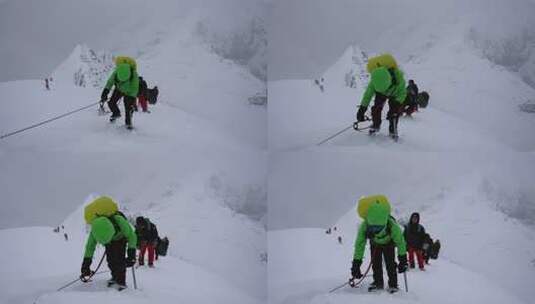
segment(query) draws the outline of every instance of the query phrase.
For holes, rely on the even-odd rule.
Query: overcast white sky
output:
[[[532,0],[476,0],[470,1],[450,0],[446,1],[438,0],[338,0],[334,1],[314,0],[276,0],[271,14],[269,33],[269,71],[271,80],[286,78],[308,78],[317,76],[336,60],[350,44],[356,43],[365,50],[380,52],[386,49],[395,53],[397,47],[403,43],[402,37],[389,43],[381,40],[385,32],[394,31],[398,28],[410,29],[411,27],[428,26],[442,20],[442,22],[455,22],[459,19],[467,20],[481,30],[487,31],[490,36],[496,33],[516,31],[520,28],[533,30],[535,7]]]
[[[259,15],[267,15],[268,0],[156,0],[147,1],[140,0],[0,0],[0,82],[11,80],[44,78],[69,55],[77,44],[84,43],[95,50],[104,51],[140,50],[144,47],[136,38],[136,30],[142,31],[146,25],[159,24],[170,18],[195,18],[200,11],[201,19],[209,25],[212,32],[231,32],[242,26],[249,25],[250,18]],[[114,39],[126,26],[133,37],[125,47],[123,36],[119,41]],[[165,31],[172,32],[173,28],[166,28]],[[258,10],[266,10],[265,14]]]

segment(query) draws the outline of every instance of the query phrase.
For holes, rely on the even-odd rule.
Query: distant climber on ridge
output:
[[[397,128],[399,117],[400,108],[404,102],[407,94],[405,81],[403,73],[398,67],[394,58],[389,54],[385,54],[377,57],[370,58],[367,65],[367,71],[371,74],[370,81],[363,95],[360,106],[357,113],[357,122],[366,121],[365,114],[371,100],[375,95],[374,104],[371,109],[372,121],[373,122],[369,130],[370,135],[377,133],[380,129],[382,120],[381,117],[383,107],[388,99],[389,109],[387,116],[389,123],[389,133],[392,138],[397,139],[398,135]]]

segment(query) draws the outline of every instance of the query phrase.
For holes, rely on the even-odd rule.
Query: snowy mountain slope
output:
[[[413,120],[402,118],[399,127],[402,144],[382,146],[360,134],[349,131],[330,142],[326,146],[374,146],[397,150],[420,151],[441,151],[474,150],[481,148],[526,151],[532,151],[535,145],[530,132],[535,122],[532,116],[519,110],[518,106],[530,100],[535,93],[519,76],[479,57],[479,53],[465,37],[466,28],[461,24],[433,27],[433,31],[426,28],[404,37],[409,42],[414,40],[413,45],[422,45],[418,53],[398,58],[407,79],[415,79],[421,90],[426,90],[431,94],[430,106],[415,115]],[[355,90],[347,87],[344,78],[350,72],[358,72],[359,65],[354,65],[354,58],[358,59],[362,51],[357,47],[350,47],[338,61],[321,76],[325,79],[324,93],[309,80],[280,80],[269,83],[270,100],[269,117],[269,144],[276,150],[283,150],[310,147],[352,123],[364,89],[367,83],[366,79],[357,79]]]
[[[83,42],[99,50],[108,50],[113,53],[128,54],[139,57],[151,49],[160,41],[178,29],[196,32],[198,25],[202,25],[209,37],[208,43],[220,45],[229,37],[238,36],[251,31],[252,21],[266,19],[268,1],[232,0],[223,2],[215,0],[159,0],[150,2],[139,0],[117,1],[96,0],[92,1],[76,0],[72,1],[60,0],[53,0],[45,2],[33,0],[7,0],[0,3],[0,52],[2,71],[0,75],[0,81],[47,77],[56,66],[60,64],[76,45]],[[229,51],[226,46],[221,48],[231,58],[241,61],[246,66],[265,65],[265,58],[243,58]],[[186,19],[192,22],[193,26],[181,24]],[[250,46],[238,44],[236,46],[251,50]],[[262,53],[264,47],[251,49]]]
[[[172,136],[164,133],[170,128],[168,122],[145,133],[140,128],[133,134],[129,134],[120,126],[106,126],[105,122],[96,120],[93,112],[88,112],[87,119],[80,124],[96,133],[81,138],[68,127],[60,124],[51,128],[60,138],[50,138],[50,129],[41,130],[42,140],[16,144],[12,143],[11,149],[3,149],[2,158],[10,161],[2,162],[2,188],[7,202],[3,214],[11,216],[2,220],[3,225],[26,225],[37,222],[53,223],[64,211],[72,208],[77,196],[86,191],[104,191],[111,194],[130,211],[151,216],[159,226],[161,232],[169,236],[180,256],[191,264],[220,276],[224,280],[257,298],[263,298],[265,266],[261,261],[261,256],[265,251],[265,234],[263,224],[238,213],[248,204],[259,207],[265,213],[265,200],[248,194],[252,191],[262,191],[263,160],[261,155],[232,147],[222,148],[221,141],[209,135],[191,138],[191,133],[198,128],[186,129],[183,135]],[[78,271],[82,249],[78,246],[74,259],[76,266],[63,269],[70,276]],[[160,118],[170,121],[180,116],[171,109]],[[166,142],[180,138],[183,144],[162,146],[162,142]],[[184,116],[182,122],[192,121],[198,126],[207,124]],[[206,149],[206,139],[216,150]],[[176,211],[159,206],[173,205]],[[38,243],[31,249],[45,248]],[[235,211],[231,210],[229,200],[234,203]],[[214,257],[214,247],[218,247],[216,260]],[[159,108],[154,108],[152,114],[157,115]],[[65,261],[65,255],[59,255],[60,261]],[[250,215],[258,218],[258,212]],[[227,145],[233,141],[227,138]],[[22,192],[19,185],[25,185]],[[171,124],[171,130],[177,129]],[[213,180],[220,182],[214,185]],[[65,135],[61,136],[63,128]]]
[[[0,79],[13,80],[51,76],[54,68],[60,64],[78,44],[84,43],[98,50],[102,50],[115,55],[129,55],[139,60],[139,73],[146,78],[150,85],[159,85],[163,100],[184,110],[206,118],[235,133],[256,145],[266,146],[265,130],[266,126],[265,108],[252,106],[247,99],[257,94],[265,92],[265,82],[254,76],[259,70],[252,66],[265,65],[265,58],[253,56],[264,51],[265,46],[247,45],[248,41],[237,40],[230,46],[221,46],[228,38],[252,32],[251,27],[261,24],[267,9],[265,0],[254,1],[232,0],[223,4],[219,1],[161,0],[150,2],[135,0],[125,1],[74,1],[54,0],[47,3],[31,0],[3,2],[1,12],[0,40],[4,42],[0,50],[4,69]],[[250,37],[261,40],[266,34],[260,30]],[[239,50],[246,50],[249,57],[244,58]],[[205,29],[203,36],[197,31],[200,26]],[[95,23],[95,16],[99,16],[99,22]],[[23,20],[33,20],[29,24]],[[18,18],[21,14],[27,18]]]
[[[328,290],[343,282],[348,276],[356,231],[359,221],[354,206],[360,196],[381,193],[388,196],[394,207],[394,216],[401,222],[405,222],[412,211],[420,212],[423,225],[433,238],[440,239],[443,247],[440,260],[430,266],[430,271],[423,274],[417,273],[409,276],[409,289],[415,292],[392,301],[428,302],[434,297],[438,302],[451,303],[459,299],[446,296],[451,289],[458,296],[473,297],[473,303],[485,303],[489,294],[497,299],[507,295],[513,303],[529,303],[534,295],[530,285],[535,275],[533,264],[535,255],[533,222],[535,218],[532,165],[535,160],[533,153],[496,153],[490,150],[483,153],[395,153],[380,150],[355,153],[354,149],[333,152],[322,149],[317,151],[278,153],[270,158],[269,201],[269,228],[268,237],[270,261],[268,266],[269,294],[274,296],[270,301],[274,303],[306,302],[329,303],[354,299],[367,300],[357,291],[345,291],[338,295],[326,295]],[[324,230],[336,226],[338,231],[326,236]],[[342,236],[343,245],[338,244],[337,236]],[[467,289],[465,285],[478,287]]]
[[[427,267],[425,272],[413,271],[408,272],[407,277],[409,293],[403,292],[404,285],[403,276],[398,276],[398,282],[402,290],[398,294],[390,295],[385,293],[371,294],[366,291],[367,285],[372,281],[371,277],[365,279],[361,288],[352,289],[347,286],[332,293],[329,290],[344,283],[348,279],[351,260],[351,241],[343,246],[338,244],[333,237],[326,235],[322,229],[294,229],[269,232],[269,241],[275,249],[272,255],[270,245],[270,254],[272,258],[268,267],[270,272],[269,283],[270,303],[344,303],[357,301],[361,303],[420,303],[458,303],[462,302],[475,303],[529,303],[520,299],[517,295],[504,289],[499,282],[487,278],[475,272],[466,269],[444,257],[436,261],[431,261],[431,265]],[[366,259],[362,267],[364,272],[368,263]],[[288,270],[286,265],[291,265],[295,267]],[[322,246],[329,242],[328,246]]]
[[[89,192],[100,192],[112,195],[130,212],[145,213],[150,212],[164,233],[168,234],[180,251],[180,257],[188,263],[220,277],[231,285],[259,301],[265,296],[265,265],[260,259],[265,250],[265,234],[262,222],[255,220],[265,215],[265,157],[262,149],[236,136],[232,132],[216,126],[209,120],[182,111],[163,102],[151,108],[151,114],[134,114],[135,131],[128,132],[121,121],[114,124],[107,123],[108,116],[97,116],[96,107],[3,141],[1,149],[2,167],[1,187],[5,201],[2,222],[3,227],[17,227],[40,224],[56,225],[64,215],[74,208],[79,200]],[[99,89],[75,87],[72,83],[61,80],[69,77],[58,76],[52,91],[45,91],[39,81],[21,81],[1,84],[1,91],[17,101],[2,117],[2,130],[11,130],[78,106],[90,104],[99,94]],[[78,270],[79,266],[67,268],[69,276]],[[80,263],[81,248],[77,248],[76,261]],[[218,247],[218,258],[214,259],[213,245]],[[21,277],[14,277],[15,282],[23,280],[25,273],[20,273]],[[160,204],[175,206],[174,208],[155,207]]]
[[[244,302],[262,303],[258,296],[263,286],[254,282],[263,281],[265,273],[264,265],[256,255],[256,250],[261,250],[266,242],[254,234],[264,234],[262,229],[250,222],[251,229],[246,230],[241,226],[251,221],[243,217],[227,217],[228,209],[215,206],[198,199],[194,204],[177,204],[182,201],[180,196],[169,196],[166,203],[155,205],[149,213],[158,224],[160,231],[170,238],[171,243],[168,256],[159,258],[154,269],[139,267],[136,272],[138,290],[134,290],[130,270],[127,276],[127,283],[132,288],[121,295],[104,287],[109,273],[97,274],[92,283],[84,284],[79,282],[59,292],[54,291],[77,276],[79,266],[85,240],[87,236],[83,219],[83,205],[63,222],[59,233],[53,233],[51,227],[41,227],[6,229],[1,231],[0,239],[5,240],[15,237],[20,241],[21,245],[9,247],[9,253],[12,258],[1,279],[3,290],[0,303],[66,303],[72,301],[86,302],[97,300],[104,301],[144,303],[165,302],[174,299],[204,303],[212,303],[216,301],[224,303]],[[226,276],[206,269],[209,261],[203,262],[199,256],[190,256],[190,251],[201,252],[199,247],[217,246],[219,259],[240,258],[240,265],[245,267],[238,272],[245,278],[230,279]],[[194,223],[177,225],[176,220],[184,216],[185,213],[198,221]],[[95,269],[104,251],[98,249],[93,260],[93,269]],[[233,234],[240,234],[243,238],[227,244]],[[241,279],[247,286],[236,286],[235,281]],[[36,255],[35,248],[47,248]],[[106,262],[98,271],[107,271]],[[236,245],[243,247],[238,251],[234,250]],[[64,238],[63,233],[68,234],[68,242]],[[206,239],[212,240],[206,245]],[[199,213],[204,213],[201,220]]]
[[[108,115],[98,116],[97,106],[3,140],[0,144],[0,190],[3,195],[0,225],[3,240],[10,241],[15,235],[24,245],[12,247],[13,264],[7,277],[3,275],[0,302],[28,302],[78,275],[82,252],[83,226],[80,215],[75,212],[70,218],[76,218],[68,228],[75,236],[70,236],[68,244],[51,230],[80,206],[80,201],[90,193],[102,193],[114,197],[128,215],[149,215],[158,225],[159,231],[171,239],[171,256],[163,260],[156,273],[138,274],[142,292],[128,291],[123,301],[159,302],[177,298],[190,302],[265,302],[266,208],[266,108],[249,104],[248,98],[264,88],[262,81],[251,75],[247,67],[213,53],[206,41],[194,34],[196,24],[206,12],[194,5],[183,11],[173,10],[181,3],[173,1],[151,3],[132,1],[124,13],[147,10],[147,15],[165,10],[160,19],[137,20],[135,14],[125,20],[113,12],[124,2],[96,2],[86,13],[95,9],[121,21],[106,31],[96,33],[104,43],[103,54],[128,54],[136,57],[139,71],[151,86],[158,85],[160,89],[158,105],[150,106],[151,114],[136,113],[133,118],[135,131],[126,131],[123,117],[114,124],[108,123]],[[102,90],[97,86],[75,87],[75,73],[92,68],[83,59],[84,47],[78,47],[51,74],[54,79],[51,91],[45,91],[42,81],[24,80],[0,83],[0,93],[10,102],[0,114],[0,133],[6,133],[98,101]],[[40,298],[40,304],[92,299],[107,301],[117,300],[117,294],[101,289],[104,278],[97,278],[95,285],[79,286],[63,293],[49,293]],[[71,6],[58,0],[45,9],[61,10]],[[32,268],[24,267],[33,254],[40,254]],[[206,292],[192,291],[192,286],[206,286]],[[103,4],[113,11],[97,9]],[[22,7],[32,1],[19,1]],[[213,21],[221,26],[226,20]],[[101,86],[104,79],[94,78]],[[32,243],[34,236],[43,240]],[[139,25],[131,26],[135,18]],[[236,30],[228,27],[224,32]]]
[[[454,26],[460,22],[467,25],[471,42],[478,50],[480,54],[495,63],[512,71],[520,73],[526,82],[533,84],[533,40],[535,36],[533,14],[535,10],[535,3],[531,0],[483,0],[465,1],[459,0],[445,1],[433,0],[429,1],[409,0],[401,2],[393,0],[382,0],[340,1],[328,3],[320,0],[292,0],[290,1],[276,1],[274,5],[269,29],[270,79],[275,80],[294,78],[300,79],[315,77],[331,65],[333,60],[351,44],[357,44],[365,50],[387,50],[405,59],[421,52],[426,41],[420,33],[424,31],[438,37],[442,34],[442,27]]]

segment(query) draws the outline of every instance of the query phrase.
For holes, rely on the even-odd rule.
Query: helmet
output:
[[[386,67],[382,67],[375,69],[371,74],[371,81],[374,85],[375,90],[380,93],[385,93],[387,89],[391,86],[392,82],[392,77],[390,73]]]
[[[118,64],[116,70],[117,79],[121,82],[127,81],[131,76],[131,66],[125,63],[120,63],[122,64]]]
[[[110,242],[115,234],[115,229],[113,225],[109,219],[105,217],[99,217],[92,221],[91,228],[91,233],[97,242],[104,245]]]

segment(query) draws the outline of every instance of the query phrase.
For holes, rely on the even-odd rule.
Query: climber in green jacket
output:
[[[137,237],[133,228],[122,214],[117,213],[108,217],[104,216],[99,216],[91,221],[91,230],[86,243],[84,257],[81,269],[81,280],[92,275],[90,267],[97,244],[105,245],[105,250],[108,266],[111,272],[112,277],[108,282],[108,287],[115,287],[119,290],[126,289],[126,268],[131,267],[135,264],[136,258]],[[124,257],[127,252],[127,258]]]
[[[367,209],[366,215],[364,220],[359,227],[354,249],[354,253],[351,271],[353,278],[362,278],[362,274],[360,268],[364,255],[367,239],[370,239],[371,255],[371,260],[374,280],[367,290],[372,291],[384,288],[382,261],[384,256],[388,277],[389,292],[392,293],[398,291],[398,287],[395,257],[395,249],[397,246],[397,253],[399,261],[398,270],[400,274],[407,270],[407,264],[406,245],[401,228],[397,223],[394,218],[390,216],[389,204],[382,201],[378,200],[371,203]]]
[[[394,58],[389,53],[369,59],[368,70],[370,73],[370,81],[363,95],[360,106],[357,113],[357,121],[362,121],[366,120],[365,115],[371,100],[375,95],[374,104],[371,109],[372,121],[372,125],[369,131],[370,135],[380,131],[382,108],[388,99],[389,109],[387,116],[389,123],[389,132],[391,136],[397,138],[397,127],[400,109],[406,98],[407,93],[406,88],[406,84],[403,73],[397,66]]]
[[[132,115],[138,94],[139,88],[139,77],[137,71],[137,66],[135,60],[129,57],[116,57],[116,68],[110,76],[106,83],[101,95],[101,104],[107,101],[109,92],[114,85],[115,88],[109,101],[107,102],[112,114],[110,118],[110,122],[114,122],[121,114],[117,104],[120,99],[123,98],[125,109],[125,123],[128,129],[132,129]]]

